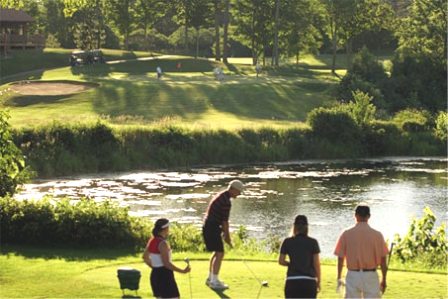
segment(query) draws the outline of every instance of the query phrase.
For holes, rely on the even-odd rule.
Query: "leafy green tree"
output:
[[[397,34],[399,38],[399,51],[404,54],[415,57],[427,57],[436,64],[446,65],[447,61],[447,0],[413,0],[409,10],[409,15],[401,20]]]
[[[196,45],[195,58],[198,58],[199,49],[200,31],[200,27],[205,26],[210,24],[209,19],[210,21],[211,14],[210,3],[206,0],[191,0],[191,8],[188,13],[189,24],[195,29],[196,33]]]
[[[44,26],[45,32],[48,36],[53,35],[63,47],[69,48],[73,48],[74,46],[72,30],[69,21],[64,14],[64,0],[47,0],[43,2],[43,17],[45,20]]]
[[[341,30],[341,36],[346,48],[347,60],[349,67],[351,64],[351,60],[353,41],[355,37],[365,31],[379,31],[383,28],[388,28],[392,22],[394,13],[390,4],[383,0],[354,0],[351,4],[345,11],[346,14],[342,20],[340,28]]]
[[[105,9],[107,18],[111,21],[118,30],[124,39],[124,48],[127,50],[129,47],[129,38],[135,19],[135,8],[136,0],[105,0]]]
[[[25,160],[19,148],[13,143],[10,126],[8,122],[9,116],[5,111],[0,111],[0,197],[14,194],[18,186],[25,182],[29,177],[31,173],[25,165]]]
[[[148,32],[150,32],[154,24],[164,15],[168,8],[163,2],[156,0],[136,0],[135,7],[135,20],[137,27],[143,29],[145,42],[148,37]]]
[[[393,60],[390,83],[385,93],[387,100],[392,104],[395,111],[408,107],[429,109],[433,112],[447,109],[447,60],[446,56],[447,50],[447,0],[414,0],[409,8],[409,15],[399,21],[399,29],[397,34],[399,38],[399,47]]]
[[[104,44],[105,38],[104,13],[105,9],[103,0],[87,1],[89,0],[64,0],[64,14],[66,18],[70,18],[70,22],[73,32],[74,42],[78,48],[85,49],[101,48],[102,44]]]
[[[301,52],[304,51],[312,53],[317,51],[321,44],[320,40],[322,39],[321,32],[317,29],[324,26],[324,21],[325,9],[321,2],[317,0],[290,0],[285,3],[285,7],[283,7],[282,22],[282,34],[284,38],[283,47],[288,55],[296,57],[296,63],[299,64],[299,57]]]
[[[404,263],[412,261],[419,261],[431,267],[436,267],[446,269],[448,258],[448,243],[445,231],[445,224],[443,224],[434,231],[436,219],[435,216],[429,207],[425,207],[424,214],[421,219],[413,219],[408,231],[406,235],[402,237],[396,234],[394,241],[395,245],[394,256],[396,256]]]
[[[0,7],[3,8],[9,8],[20,9],[24,7],[24,5],[23,0],[0,0]]]
[[[273,17],[271,12],[273,11],[272,2],[268,0],[239,0],[233,7],[232,15],[234,16],[233,20],[235,21],[236,29],[235,31],[236,35],[236,39],[244,45],[250,47],[252,54],[252,61],[254,66],[257,62],[258,58],[263,54],[263,65],[265,63],[264,57],[267,49],[270,45],[270,41],[273,39],[272,30]]]

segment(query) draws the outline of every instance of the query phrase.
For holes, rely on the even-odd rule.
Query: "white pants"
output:
[[[345,298],[381,298],[380,286],[378,274],[376,271],[366,272],[358,272],[349,270],[346,275]]]

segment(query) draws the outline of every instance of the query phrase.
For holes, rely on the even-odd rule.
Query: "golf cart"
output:
[[[98,63],[105,63],[105,62],[102,51],[98,49],[94,49],[96,50],[85,50],[87,51],[80,50],[76,50],[72,52],[69,60],[70,66],[78,66],[86,64],[88,65]]]

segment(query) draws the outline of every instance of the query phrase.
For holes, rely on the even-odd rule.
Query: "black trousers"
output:
[[[315,280],[307,279],[295,279],[293,280],[287,280],[285,284],[285,298],[316,298],[317,294],[317,283]]]
[[[170,270],[164,267],[160,267],[158,268],[152,268],[150,276],[150,282],[154,297],[163,298],[173,298],[180,297],[178,287],[175,280],[173,271]]]

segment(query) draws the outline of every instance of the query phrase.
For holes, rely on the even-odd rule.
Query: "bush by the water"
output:
[[[10,126],[8,122],[9,115],[4,111],[0,111],[0,196],[13,195],[15,192],[17,187],[28,179],[31,174],[30,170],[25,165],[25,160],[22,153],[18,147],[14,144]]]
[[[421,219],[413,219],[407,234],[403,237],[396,235],[394,240],[395,244],[394,255],[398,257],[400,261],[404,263],[409,262],[420,263],[429,268],[435,268],[446,269],[448,260],[448,243],[445,231],[445,224],[440,225],[437,229],[435,226],[436,217],[428,206],[424,210],[424,214]]]
[[[8,197],[0,198],[0,222],[1,240],[3,244],[9,244],[54,245],[76,247],[108,247],[115,248],[119,247],[132,248],[140,247],[147,239],[150,233],[151,225],[140,219],[128,215],[128,209],[119,207],[115,204],[108,201],[97,203],[89,199],[82,199],[78,201],[72,201],[68,199],[53,201],[48,198],[38,201],[25,200],[19,201]]]
[[[43,246],[55,246],[75,248],[127,248],[131,250],[141,250],[151,236],[153,224],[149,219],[135,217],[128,215],[129,209],[121,207],[110,201],[99,203],[85,198],[75,201],[67,199],[55,199],[45,198],[39,201],[28,200],[20,201],[4,196],[0,201],[0,240],[2,244],[21,244]],[[197,227],[190,224],[181,224],[173,223],[170,227],[169,245],[176,251],[200,252],[205,250],[201,230]],[[238,230],[231,234],[235,250],[240,250],[247,253],[270,252],[277,252],[281,240],[277,237],[269,236],[266,240],[259,242],[249,237],[245,228],[241,226]]]
[[[214,130],[196,130],[170,126],[150,127],[133,127],[125,129],[116,129],[99,122],[91,125],[68,125],[54,124],[48,127],[17,130],[13,132],[15,142],[25,155],[27,164],[41,176],[52,176],[105,171],[126,171],[136,169],[150,169],[170,167],[188,167],[207,164],[249,163],[318,158],[342,158],[379,155],[444,155],[446,151],[445,143],[433,134],[433,125],[425,126],[425,132],[406,131],[395,122],[383,122],[382,125],[372,119],[375,111],[366,94],[359,93],[354,95],[361,100],[331,108],[319,108],[311,112],[308,118],[311,128],[297,128],[281,129],[275,128],[253,129],[242,129],[238,131]]]

